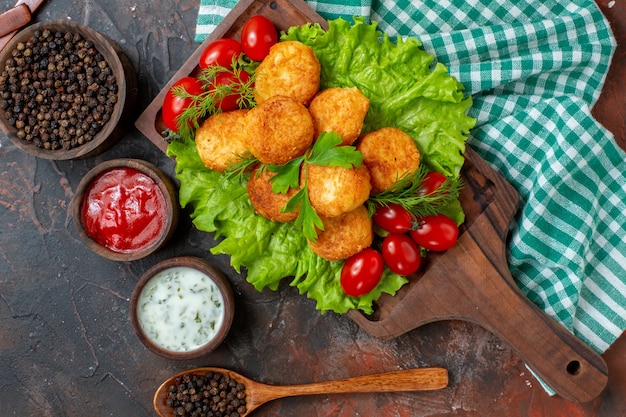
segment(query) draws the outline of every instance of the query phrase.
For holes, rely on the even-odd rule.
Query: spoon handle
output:
[[[338,380],[286,386],[267,386],[268,390],[272,392],[274,399],[288,396],[345,393],[399,392],[439,390],[448,386],[448,376],[447,369],[439,367],[424,367],[413,369],[396,371],[371,375],[352,377]]]

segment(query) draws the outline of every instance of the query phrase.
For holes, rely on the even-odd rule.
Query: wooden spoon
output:
[[[260,383],[227,369],[208,367],[202,367],[181,372],[166,380],[156,391],[153,402],[154,408],[161,417],[173,416],[173,408],[166,405],[166,401],[170,385],[176,384],[175,379],[186,374],[192,375],[203,376],[208,372],[220,373],[245,386],[246,398],[246,412],[240,416],[245,417],[264,403],[277,399],[291,396],[348,393],[396,392],[429,391],[442,389],[448,386],[448,376],[447,369],[439,367],[427,367],[376,374],[315,383],[285,386]]]

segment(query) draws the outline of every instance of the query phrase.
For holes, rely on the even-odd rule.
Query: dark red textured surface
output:
[[[2,416],[154,416],[151,399],[157,386],[170,375],[194,366],[219,366],[233,369],[259,381],[281,384],[300,383],[422,366],[446,366],[450,371],[450,386],[443,391],[411,394],[336,395],[278,400],[261,407],[254,416],[451,416],[612,417],[626,415],[626,339],[624,335],[603,355],[609,367],[609,385],[599,398],[587,404],[576,404],[547,395],[507,345],[477,325],[456,321],[432,323],[390,341],[375,340],[347,317],[315,312],[313,304],[285,283],[278,291],[258,293],[228,266],[228,259],[207,253],[214,243],[210,235],[196,231],[184,214],[176,237],[162,250],[143,260],[121,264],[98,257],[82,244],[71,222],[71,198],[79,180],[98,162],[119,157],[144,158],[172,174],[174,164],[157,148],[129,125],[127,136],[106,153],[88,160],[55,162],[35,159],[15,147],[0,134],[0,407]],[[128,317],[128,300],[138,278],[156,262],[175,255],[194,255],[208,258],[230,277],[235,291],[237,310],[233,327],[223,346],[208,356],[193,361],[177,362],[163,359],[147,351],[134,335]],[[137,69],[140,80],[139,109],[144,108],[197,46],[193,41],[198,2],[194,0],[151,2],[53,0],[46,3],[35,16],[35,20],[70,18],[103,32],[121,45]],[[612,25],[619,44],[601,99],[593,113],[614,134],[618,143],[626,149],[626,5],[620,1],[598,0]],[[10,8],[14,2],[0,0],[0,11]]]

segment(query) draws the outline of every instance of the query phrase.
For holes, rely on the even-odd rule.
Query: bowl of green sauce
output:
[[[209,262],[201,258],[188,256],[168,259],[153,266],[140,278],[133,291],[130,302],[130,319],[136,334],[142,343],[152,352],[168,359],[185,360],[203,356],[215,350],[225,339],[230,329],[234,315],[234,297],[230,283],[220,270]]]

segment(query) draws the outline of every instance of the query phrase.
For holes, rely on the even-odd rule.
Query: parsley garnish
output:
[[[310,202],[308,192],[308,164],[323,166],[338,166],[346,168],[359,168],[363,160],[363,155],[353,146],[341,146],[341,137],[333,132],[322,132],[311,148],[300,157],[295,158],[283,165],[269,165],[268,169],[276,174],[271,178],[272,184],[272,190],[276,193],[285,193],[291,188],[301,188],[288,202],[283,209],[284,212],[294,212],[299,206],[300,210],[295,222],[297,226],[302,228],[302,234],[309,240],[314,241],[319,237],[316,229],[325,230],[322,221]],[[300,181],[301,168],[303,172],[302,184]]]

